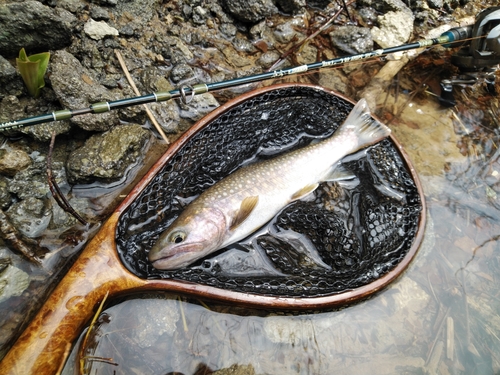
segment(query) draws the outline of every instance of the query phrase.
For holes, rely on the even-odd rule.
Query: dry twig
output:
[[[114,50],[115,54],[126,77],[133,90],[136,95],[140,96],[140,93],[135,84],[130,74],[123,58],[121,54],[118,50]],[[149,118],[156,129],[166,143],[168,144],[169,142],[164,132],[147,105],[143,103],[143,106]]]

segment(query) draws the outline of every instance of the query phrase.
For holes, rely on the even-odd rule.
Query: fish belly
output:
[[[251,165],[236,172],[227,178],[219,188],[232,193],[227,200],[232,200],[232,204],[227,204],[228,210],[226,210],[227,221],[230,222],[234,214],[239,209],[241,202],[247,197],[258,196],[258,203],[246,220],[233,231],[229,232],[221,247],[225,247],[246,237],[261,227],[273,218],[280,210],[299,197],[296,193],[308,186],[313,186],[321,182],[323,178],[346,153],[334,155],[330,152],[325,154],[318,143],[315,147],[299,150],[277,158]]]

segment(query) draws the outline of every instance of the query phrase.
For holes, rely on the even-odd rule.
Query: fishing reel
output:
[[[480,82],[484,82],[488,91],[495,94],[495,72],[500,62],[500,6],[487,8],[478,14],[474,25],[449,30],[445,34],[457,35],[457,39],[471,38],[472,39],[469,45],[461,48],[451,58],[451,62],[460,69],[461,73],[460,75],[441,81],[440,85],[442,90],[440,99],[439,100],[442,105],[451,107],[456,104],[453,94],[453,86],[470,85]],[[444,45],[447,47],[453,47],[453,45]]]

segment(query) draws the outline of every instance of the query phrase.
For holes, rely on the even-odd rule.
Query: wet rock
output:
[[[276,43],[274,33],[264,20],[251,28],[250,31],[251,38],[255,41],[259,40],[263,40],[268,46],[272,46]]]
[[[0,42],[0,50],[5,57],[14,57],[18,55],[20,49],[24,47],[29,54],[64,48],[70,44],[72,39],[72,29],[76,19],[70,12],[61,8],[51,8],[44,5],[37,1],[27,1],[0,4]]]
[[[24,151],[20,150],[14,150],[0,149],[0,174],[12,177],[18,172],[28,167],[31,163],[31,159],[28,154]]]
[[[307,64],[312,63],[317,61],[318,51],[318,49],[314,46],[310,44],[305,44],[298,53],[297,51],[296,55],[297,63],[301,65],[303,64]]]
[[[95,40],[100,40],[108,36],[119,36],[118,30],[108,25],[106,22],[102,21],[97,22],[90,18],[86,24],[85,23],[84,29],[85,33],[91,38]]]
[[[194,23],[200,25],[204,24],[209,17],[209,11],[201,6],[198,6],[193,9],[192,18]]]
[[[175,134],[181,131],[179,125],[180,121],[179,108],[176,101],[166,101],[168,102],[157,103],[153,103],[149,105],[149,107],[154,116],[161,126],[164,131],[168,134]]]
[[[362,18],[365,23],[370,26],[376,23],[377,19],[377,13],[374,8],[368,7],[361,7],[363,8],[359,9],[358,13]]]
[[[232,45],[226,45],[228,46],[223,47],[221,51],[226,59],[227,63],[229,63],[232,67],[236,68],[240,68],[251,65],[250,64],[254,61],[250,59],[243,55],[238,53],[233,47]]]
[[[226,11],[237,19],[244,22],[255,23],[265,18],[278,13],[278,9],[272,1],[273,0],[221,0],[221,4]]]
[[[29,284],[29,277],[27,273],[16,267],[10,265],[0,273],[0,303],[8,299],[13,296],[19,296],[28,288]]]
[[[181,63],[174,66],[170,73],[170,79],[175,83],[179,83],[179,82],[187,80],[194,77],[194,72],[192,68],[186,63]]]
[[[427,0],[428,6],[435,9],[439,9],[443,7],[444,3],[444,1],[442,0]]]
[[[397,12],[402,11],[410,14],[412,13],[411,9],[407,6],[403,0],[361,0],[356,3],[361,6],[365,6],[372,7],[376,10],[381,13],[385,13],[391,11]]]
[[[75,225],[78,221],[75,217],[64,210],[59,206],[55,200],[52,200],[52,218],[49,224],[48,229],[54,229],[59,231],[63,228],[67,228]],[[95,212],[92,212],[90,208],[90,203],[88,199],[84,198],[66,197],[71,207],[81,216],[89,221],[95,218]]]
[[[347,25],[349,26],[341,26],[335,29],[329,34],[331,38],[332,44],[336,47],[349,54],[358,54],[368,52],[373,50],[373,40],[369,28],[366,28]]]
[[[32,197],[39,198],[43,198],[50,194],[50,189],[47,181],[46,162],[46,157],[39,155],[34,158],[32,165],[17,173],[9,183],[9,192],[17,195],[21,199],[26,199]],[[66,174],[64,168],[63,163],[54,161],[52,164],[52,173],[56,182],[63,191],[68,190],[69,188],[66,179]],[[29,184],[25,182],[29,180]]]
[[[114,14],[116,19],[121,19],[130,22],[140,24],[144,24],[152,19],[157,13],[158,5],[163,2],[160,0],[136,0],[132,1],[116,1],[116,7],[111,8],[110,11]]]
[[[58,0],[57,5],[57,6],[67,10],[70,12],[75,13],[82,10],[86,5],[86,3],[81,0]]]
[[[72,183],[85,183],[96,180],[112,181],[121,178],[125,172],[132,164],[136,163],[142,153],[143,148],[150,135],[148,131],[137,125],[132,124],[118,126],[105,133],[94,135],[86,141],[84,146],[72,152],[68,158],[67,165],[68,180]]]
[[[164,58],[168,60],[173,64],[185,63],[190,60],[194,57],[188,46],[180,38],[173,36],[167,37],[163,37],[158,35],[157,38],[160,43],[164,45],[164,48],[161,52]]]
[[[295,13],[301,11],[306,5],[306,0],[276,0],[276,3],[281,10],[282,10],[286,13]]]
[[[8,95],[20,95],[23,90],[23,85],[22,80],[19,75],[15,68],[11,65],[9,61],[4,58],[5,57],[0,56],[0,99]]]
[[[73,109],[86,108],[92,103],[104,101],[106,102],[118,99],[113,93],[93,79],[90,71],[82,66],[80,62],[72,54],[62,50],[54,53],[51,64],[52,69],[51,80],[52,86],[57,96],[62,104],[65,108]],[[93,131],[107,131],[119,122],[118,114],[115,110],[100,114],[88,114],[75,117],[69,121],[86,130]]]
[[[231,23],[222,23],[219,27],[220,32],[226,36],[231,38],[235,36],[237,32],[237,29],[235,25]]]
[[[316,8],[322,9],[326,8],[331,1],[329,0],[307,0],[307,5],[311,7]]]
[[[8,188],[9,181],[6,177],[0,176],[0,208],[3,209],[7,208],[12,202],[12,196],[9,191]]]
[[[197,121],[212,111],[219,106],[219,104],[212,94],[208,93],[203,94],[194,96],[192,100],[187,104],[180,102],[180,106],[181,110],[180,115],[181,118],[185,118],[193,121]]]
[[[292,41],[292,40],[298,33],[296,30],[297,26],[304,27],[304,22],[302,17],[296,17],[289,21],[279,25],[275,29],[274,34],[277,41],[281,43],[288,43]]]
[[[107,6],[116,6],[118,4],[118,0],[91,0],[92,3],[94,3]]]
[[[402,11],[394,12],[392,11],[378,17],[379,27],[373,27],[371,30],[372,37],[375,42],[383,48],[392,47],[406,43],[409,39],[413,31],[413,23],[414,19],[413,15]]]
[[[280,57],[279,53],[275,51],[270,51],[263,53],[257,61],[258,64],[260,65],[264,68],[270,68]]]
[[[98,6],[95,6],[91,8],[91,14],[90,12],[91,19],[98,21],[108,21],[110,17],[108,12],[107,10],[103,8]]]
[[[257,50],[252,43],[250,43],[247,39],[243,38],[236,37],[233,42],[233,46],[237,51],[242,52],[249,53],[253,53],[257,51]]]
[[[24,235],[29,238],[35,238],[40,236],[49,225],[51,217],[51,212],[46,206],[43,200],[32,197],[30,197],[21,201],[14,203],[6,212],[10,220],[15,227],[17,229]]]

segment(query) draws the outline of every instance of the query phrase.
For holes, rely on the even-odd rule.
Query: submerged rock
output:
[[[212,94],[208,93],[204,93],[206,94],[196,95],[192,99],[188,104],[181,102],[179,104],[181,110],[180,113],[180,117],[189,119],[193,121],[198,121],[204,116],[216,109],[219,105],[219,104]]]
[[[51,217],[51,212],[45,204],[43,200],[32,197],[27,198],[27,199],[14,203],[6,212],[13,225],[24,235],[29,238],[35,238],[41,236],[50,223]]]
[[[11,265],[8,265],[0,274],[0,303],[14,296],[19,296],[28,288],[29,284],[29,277],[27,273],[18,268]]]
[[[141,152],[146,142],[149,138],[150,133],[138,125],[131,124],[118,126],[107,132],[94,135],[86,141],[84,146],[72,152],[68,158],[67,165],[68,180],[72,183],[86,183],[97,180],[112,181],[121,178],[124,174],[126,170],[140,158]]]
[[[69,45],[72,39],[72,28],[76,18],[69,12],[60,8],[51,8],[42,4],[37,1],[26,1],[3,4],[0,4],[0,50],[5,57],[13,57],[18,55],[20,49],[24,47],[28,54],[63,48]]]
[[[16,174],[9,184],[9,191],[21,199],[26,199],[31,197],[40,198],[40,199],[46,197],[51,192],[47,181],[46,158],[40,155],[30,166],[22,170]],[[61,189],[68,189],[64,168],[62,162],[52,162],[52,172],[56,182]]]

